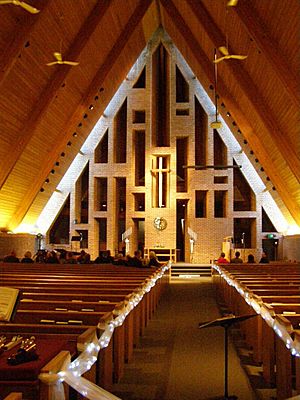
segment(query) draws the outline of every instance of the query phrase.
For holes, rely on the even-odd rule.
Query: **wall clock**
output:
[[[153,224],[156,229],[160,231],[164,230],[165,228],[166,230],[167,224],[167,220],[165,218],[161,217],[158,217],[154,218]]]

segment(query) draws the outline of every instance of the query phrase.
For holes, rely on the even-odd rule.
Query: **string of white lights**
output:
[[[121,326],[124,322],[127,316],[140,302],[146,293],[150,292],[151,288],[155,286],[157,282],[170,269],[171,261],[154,272],[150,278],[146,279],[139,289],[133,292],[130,297],[115,309],[111,315],[111,318],[98,324],[98,328],[103,332],[98,339],[96,332],[89,343],[82,344],[78,345],[78,349],[82,353],[72,362],[70,355],[66,358],[60,371],[56,373],[42,373],[38,376],[41,381],[49,386],[49,400],[65,400],[65,396],[63,382],[67,383],[71,387],[88,399],[93,400],[120,400],[120,399],[102,388],[84,378],[82,375],[89,370],[96,361],[100,350],[108,346],[112,337],[115,328]]]
[[[295,333],[291,325],[287,326],[283,324],[280,318],[276,318],[276,315],[273,309],[267,307],[263,302],[261,298],[249,290],[246,286],[242,284],[231,274],[225,269],[219,265],[213,264],[212,266],[227,283],[229,285],[235,288],[238,292],[245,300],[254,310],[258,314],[262,317],[265,321],[274,331],[280,338],[285,344],[285,345],[290,351],[293,356],[300,357],[300,344],[299,335],[295,334]]]

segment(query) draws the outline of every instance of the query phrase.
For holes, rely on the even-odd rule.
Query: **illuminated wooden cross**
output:
[[[152,175],[154,175],[156,179],[156,183],[155,187],[156,189],[155,193],[156,205],[157,207],[161,208],[166,206],[165,202],[167,190],[167,175],[170,171],[166,164],[167,164],[167,157],[161,156],[159,156],[155,158],[155,168],[152,168],[151,171]]]

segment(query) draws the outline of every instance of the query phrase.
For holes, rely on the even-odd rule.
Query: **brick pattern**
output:
[[[136,69],[135,74],[131,71],[130,80],[125,82],[125,86],[115,101],[115,106],[106,116],[105,132],[108,126],[108,164],[94,164],[94,154],[90,153],[89,160],[90,172],[89,195],[90,200],[89,209],[89,224],[77,226],[72,225],[72,229],[89,229],[89,251],[93,257],[97,257],[99,249],[98,240],[99,233],[96,218],[107,218],[107,247],[113,254],[122,244],[118,243],[117,230],[116,177],[126,177],[126,229],[132,226],[133,232],[130,238],[130,254],[138,247],[138,219],[144,219],[144,244],[146,248],[164,247],[172,249],[176,249],[176,199],[183,199],[188,200],[185,228],[189,227],[199,236],[194,246],[194,253],[190,255],[190,244],[188,234],[185,235],[185,261],[191,260],[196,263],[206,263],[217,257],[221,250],[224,237],[233,235],[233,219],[236,215],[243,218],[252,217],[256,218],[258,227],[261,226],[261,204],[258,197],[256,201],[256,211],[233,213],[233,169],[222,171],[212,170],[196,171],[192,169],[188,169],[188,188],[186,193],[176,193],[176,138],[183,137],[188,137],[188,165],[195,165],[195,131],[194,98],[197,94],[195,85],[191,85],[188,75],[188,71],[180,70],[189,83],[189,103],[176,104],[176,55],[172,53],[172,48],[168,49],[170,63],[169,76],[170,98],[170,147],[154,147],[152,141],[152,132],[151,115],[153,107],[152,100],[152,63],[151,54],[158,44],[153,41],[150,45],[149,55],[146,59],[146,88],[132,89],[143,65]],[[153,176],[151,172],[151,164],[153,157],[160,155],[168,157],[169,161],[168,186],[169,184],[168,206],[163,208],[152,208],[153,184]],[[120,164],[114,163],[114,155],[118,148],[115,138],[114,132],[116,121],[115,117],[126,96],[127,100],[127,162]],[[134,133],[137,129],[145,131],[146,137],[145,178],[145,186],[135,186],[135,173],[134,169],[135,149],[133,145]],[[107,211],[95,211],[94,190],[94,183],[96,177],[108,177],[108,204]],[[225,218],[214,218],[214,190],[227,190],[227,210]],[[195,218],[195,190],[208,190],[206,218]],[[208,127],[207,152],[207,164],[213,164],[213,130]],[[140,192],[145,194],[145,211],[135,211],[134,194]],[[152,223],[156,216],[165,218],[168,223],[167,228],[162,231],[157,231]],[[72,220],[77,219],[74,205],[78,203],[78,185],[74,185],[74,189],[71,195]],[[145,110],[145,123],[133,123],[134,110]],[[227,176],[229,181],[225,184],[214,184],[214,175]],[[228,165],[233,163],[234,151],[228,148]],[[176,115],[176,109],[183,109],[188,110],[188,115]],[[260,254],[260,237],[257,233],[257,247]],[[213,115],[209,114],[208,122],[213,119]],[[203,109],[207,108],[203,103]]]

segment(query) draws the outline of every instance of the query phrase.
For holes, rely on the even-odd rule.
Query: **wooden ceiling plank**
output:
[[[83,111],[90,103],[98,88],[103,86],[103,83],[108,73],[116,62],[117,62],[120,54],[139,24],[153,0],[139,0],[138,5],[119,36],[116,40],[114,45],[89,86],[86,94],[68,122],[67,121],[65,129],[61,132],[66,132],[64,136],[62,136],[58,147],[55,148],[49,155],[40,169],[40,173],[36,178],[33,184],[22,200],[22,203],[11,219],[8,225],[12,229],[20,224],[23,219],[30,208],[49,173],[49,166],[53,165],[57,159],[58,155],[65,147],[70,137],[71,127],[76,126],[81,119]]]
[[[187,45],[190,49],[193,55],[198,62],[199,65],[210,81],[213,81],[212,66],[212,62],[203,51],[189,27],[177,9],[172,0],[160,0],[161,5],[164,7],[165,12],[169,15],[170,19],[178,31],[178,35],[181,35]],[[297,223],[300,224],[300,208],[290,195],[285,184],[276,172],[277,170],[275,165],[264,146],[261,143],[259,146],[261,156],[263,157],[265,169],[268,173],[270,178],[275,183],[278,192],[282,198],[291,214]],[[228,89],[220,77],[218,80],[218,88],[220,93],[229,93]],[[231,96],[226,102],[232,109],[239,110],[239,106]],[[247,120],[241,111],[241,120],[245,121],[245,125],[249,125],[248,124]],[[260,143],[260,137],[256,137],[256,141]],[[248,130],[251,130],[251,134],[253,134],[252,128],[248,126]],[[175,45],[177,41],[173,39]],[[236,119],[238,123],[238,118],[236,118]],[[244,124],[238,124],[241,126]]]
[[[24,14],[24,16],[18,25],[18,29],[15,29],[10,42],[7,45],[3,53],[4,55],[3,59],[0,59],[0,91],[2,85],[17,61],[18,60],[18,56],[24,48],[24,42],[29,38],[32,31],[42,15],[45,11],[50,1],[51,0],[47,0],[39,7],[41,11],[39,14],[32,15]]]
[[[0,189],[1,189],[21,154],[31,138],[37,126],[47,112],[49,106],[55,98],[72,66],[65,65],[64,68],[57,68],[57,70],[41,94],[40,99],[33,110],[21,134],[18,143],[13,143],[10,150],[8,152],[11,156],[0,163]],[[93,31],[95,30],[105,14],[111,3],[110,0],[104,0],[97,3],[75,38],[74,43],[67,55],[67,59],[74,59],[78,58]]]
[[[276,144],[278,149],[284,157],[289,167],[299,182],[300,182],[300,161],[292,145],[284,133],[278,129],[278,124],[276,124],[276,117],[265,103],[259,93],[259,89],[255,84],[247,72],[243,67],[241,62],[227,62],[226,66],[235,77],[236,84],[248,99],[249,103],[253,110],[269,132],[272,139]],[[218,47],[226,42],[226,38],[215,23],[211,16],[201,2],[196,4],[193,0],[187,0],[187,1],[198,20],[205,30],[207,34],[213,42],[217,48]]]
[[[251,38],[252,37],[264,55],[266,59],[271,65],[278,78],[282,83],[284,87],[287,91],[291,100],[292,100],[295,106],[299,109],[299,94],[297,82],[299,81],[299,77],[294,74],[285,60],[284,56],[277,47],[274,46],[274,41],[269,37],[267,29],[258,22],[258,18],[249,2],[242,2],[236,7],[232,7],[242,23]]]

